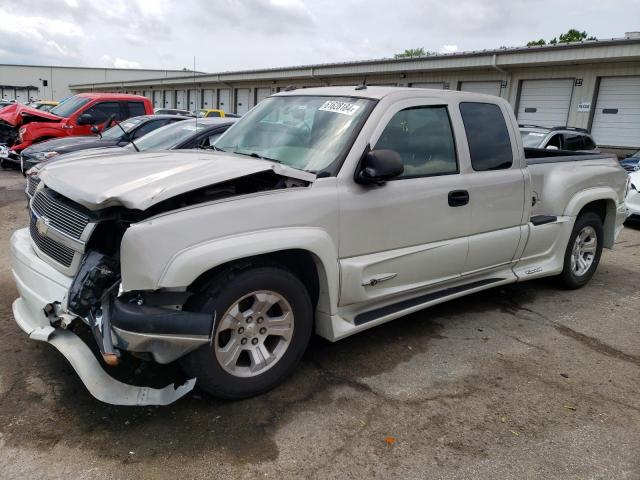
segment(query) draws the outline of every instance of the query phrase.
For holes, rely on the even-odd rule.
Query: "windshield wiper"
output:
[[[231,153],[249,156],[253,158],[256,158],[264,160],[271,161],[278,163],[282,163],[282,161],[275,159],[263,156],[255,152],[246,152],[234,151]]]

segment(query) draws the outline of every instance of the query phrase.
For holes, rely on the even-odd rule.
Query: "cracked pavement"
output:
[[[62,356],[52,346],[28,340],[13,322],[10,305],[16,294],[8,262],[8,242],[11,231],[26,224],[25,202],[12,192],[20,191],[24,180],[17,174],[2,171],[0,185],[0,256],[0,331],[3,347],[0,351],[0,477],[4,479],[103,478],[361,478],[450,479],[459,478],[640,479],[640,297],[640,225],[626,227],[614,251],[605,251],[599,270],[590,284],[577,292],[558,290],[548,279],[486,291],[429,309],[333,344],[315,337],[299,369],[284,385],[267,395],[239,402],[221,402],[197,391],[170,407],[113,407],[93,400]]]

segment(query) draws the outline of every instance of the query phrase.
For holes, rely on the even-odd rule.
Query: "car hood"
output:
[[[78,150],[93,148],[107,147],[117,144],[117,139],[103,139],[98,136],[74,136],[48,140],[35,144],[25,149],[22,153],[27,156],[42,152],[55,151],[61,154]]]
[[[79,157],[57,161],[44,167],[39,174],[46,186],[91,210],[97,210],[113,206],[121,206],[132,209],[145,210],[158,203],[184,193],[234,179],[270,170],[279,175],[313,183],[316,178],[314,174],[292,168],[275,162],[220,152],[180,151],[164,151],[102,156],[84,159]]]
[[[1,120],[15,127],[27,122],[28,121],[32,121],[59,122],[63,120],[62,118],[47,112],[29,107],[18,103],[6,107],[0,110],[0,120]]]

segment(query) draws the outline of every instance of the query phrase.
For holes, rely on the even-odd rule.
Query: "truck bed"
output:
[[[594,153],[589,153],[561,150],[555,150],[532,148],[524,148],[526,161],[528,165],[532,165],[549,163],[570,162],[605,159],[618,159],[614,154]]]

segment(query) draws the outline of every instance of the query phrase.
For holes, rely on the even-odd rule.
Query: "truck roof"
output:
[[[130,99],[133,97],[143,99],[148,98],[140,95],[117,93],[95,92],[89,93],[80,93],[76,95],[80,97],[95,99],[98,98],[103,98],[105,97],[117,99]]]
[[[311,96],[315,95],[326,96],[346,96],[379,100],[390,95],[411,97],[422,96],[432,98],[449,98],[453,96],[461,98],[467,98],[471,101],[480,99],[489,100],[493,103],[498,103],[502,99],[496,96],[469,92],[408,87],[374,86],[367,86],[364,88],[361,86],[332,86],[328,87],[319,87],[299,89],[293,89],[279,92],[273,96],[294,96],[307,95]]]

